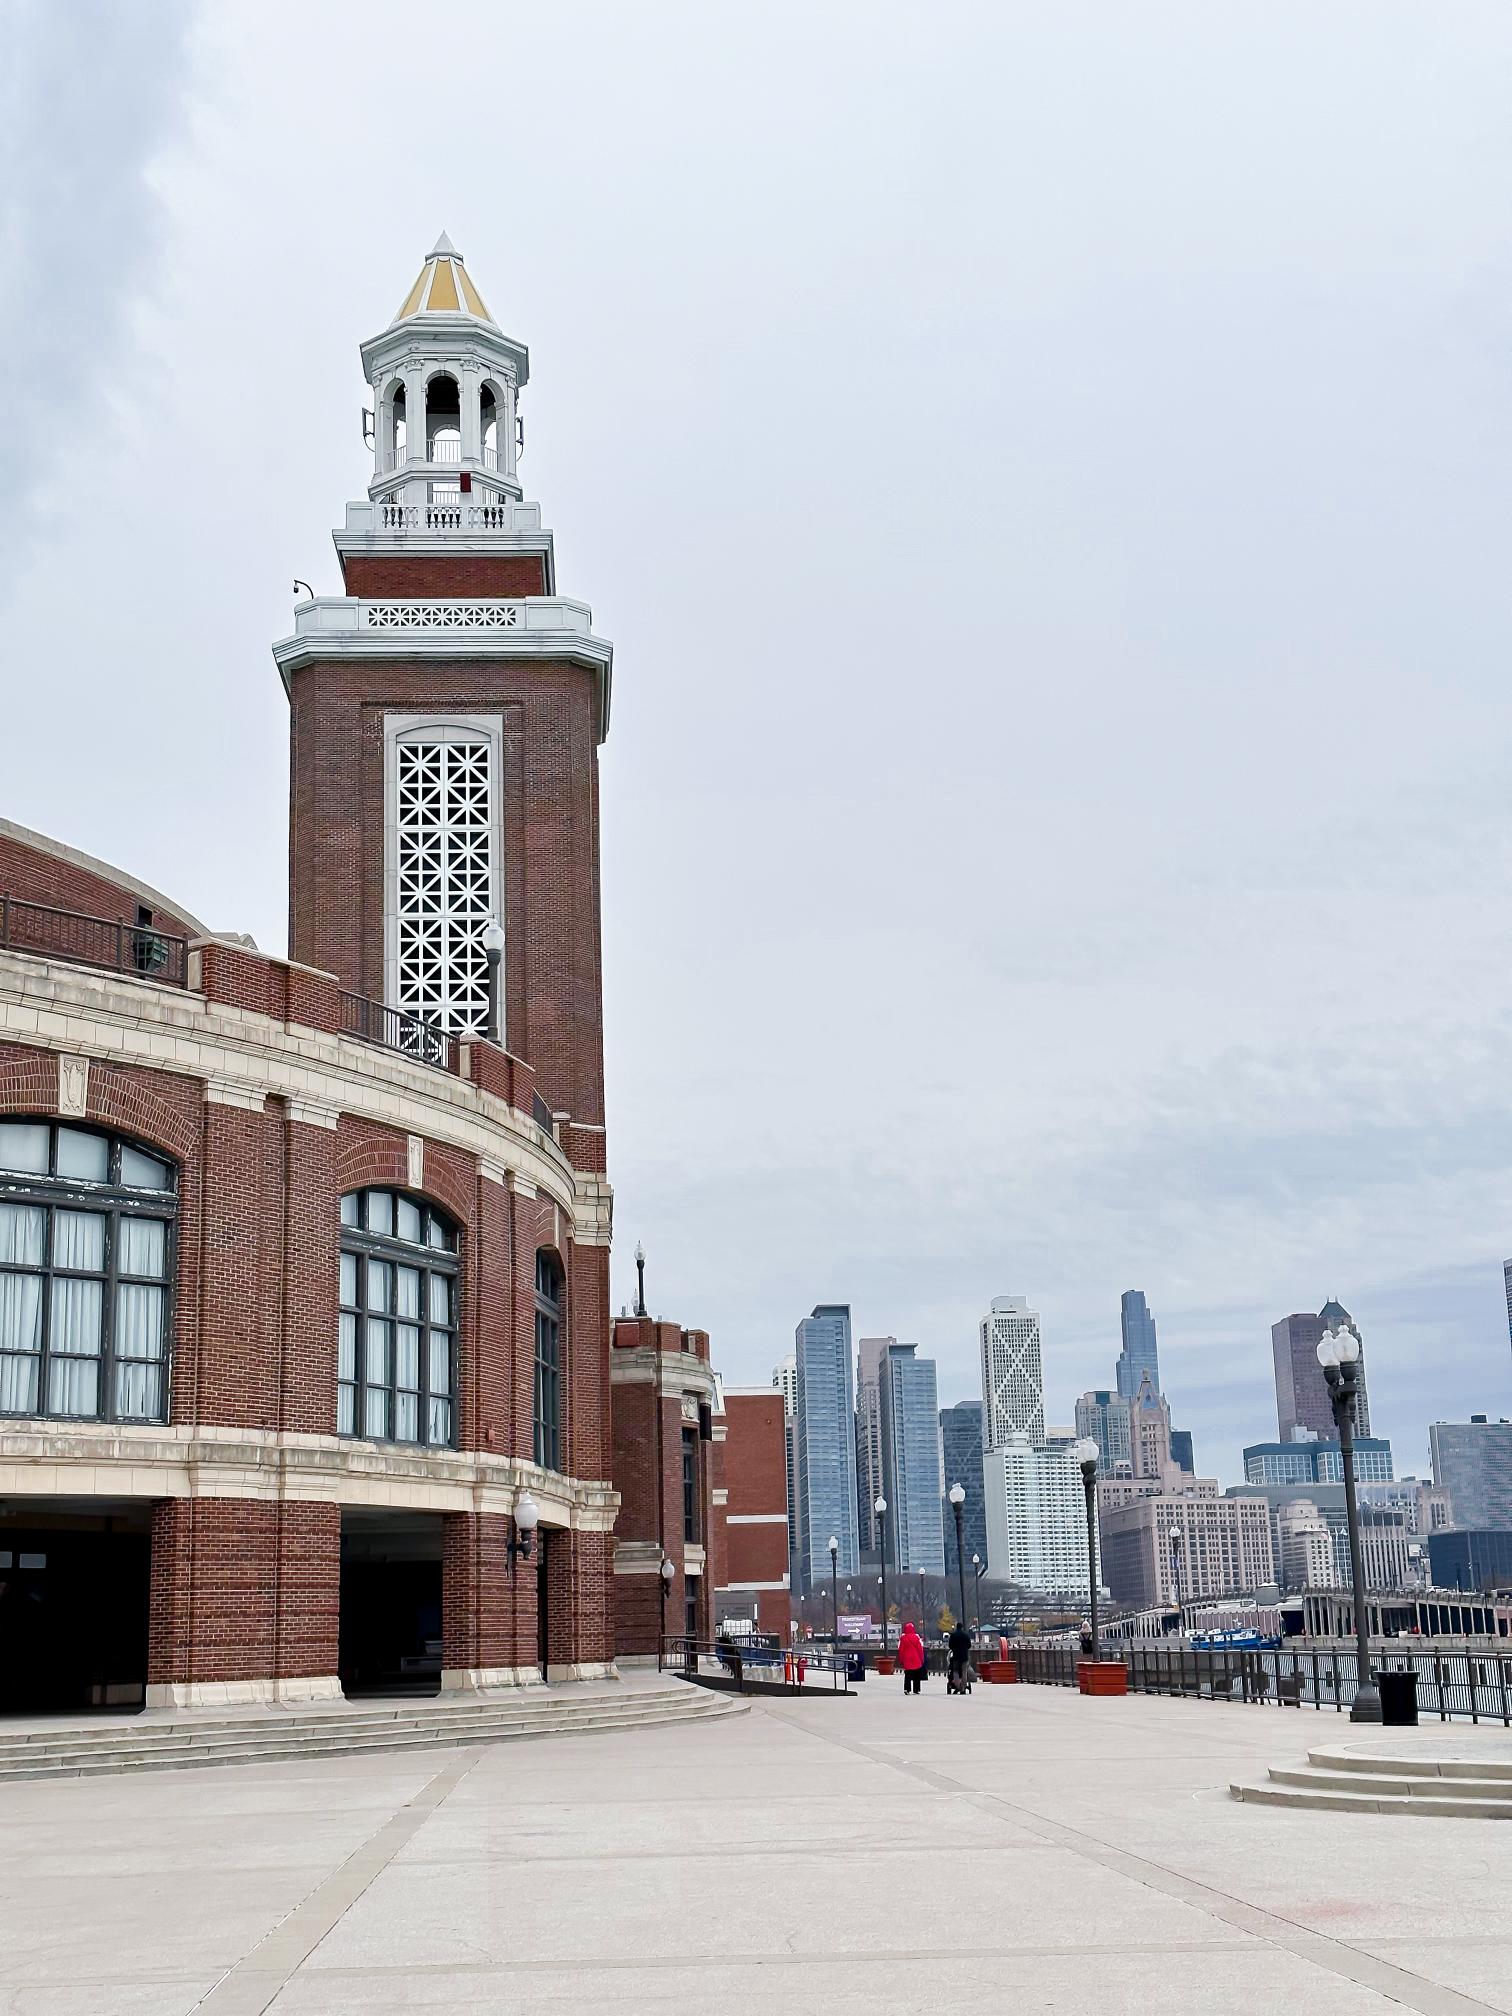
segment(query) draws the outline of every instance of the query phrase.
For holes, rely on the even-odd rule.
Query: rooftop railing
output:
[[[187,984],[187,939],[144,924],[135,925],[29,902],[8,895],[0,897],[0,947],[128,974],[182,988]]]
[[[455,1038],[440,1026],[361,995],[342,990],[342,1032],[448,1071],[456,1070]]]

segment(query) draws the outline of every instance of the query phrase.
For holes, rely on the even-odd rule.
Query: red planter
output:
[[[979,1677],[982,1681],[991,1684],[1012,1684],[1018,1681],[1016,1661],[1011,1659],[980,1662],[977,1669]]]
[[[1089,1659],[1077,1661],[1078,1688],[1082,1694],[1093,1696],[1124,1696],[1128,1690],[1128,1669],[1123,1661],[1093,1661]]]
[[[892,1675],[898,1670],[896,1658],[889,1656],[880,1656],[876,1659],[874,1670],[880,1675]]]

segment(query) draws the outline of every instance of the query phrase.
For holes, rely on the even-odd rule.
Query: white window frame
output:
[[[399,903],[398,751],[401,744],[417,742],[488,742],[489,834],[489,879],[492,914],[505,930],[502,870],[502,761],[503,715],[387,713],[384,722],[384,1005],[399,1007]],[[504,975],[508,952],[507,940],[500,963],[498,991],[499,1041],[505,1043],[506,997]]]

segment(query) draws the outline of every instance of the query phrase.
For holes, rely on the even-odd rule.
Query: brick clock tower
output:
[[[596,753],[609,723],[612,646],[593,633],[589,608],[557,595],[552,535],[520,492],[518,400],[528,380],[528,350],[498,326],[458,252],[443,234],[386,330],[361,346],[374,465],[367,494],[334,535],[346,592],[299,605],[295,634],[274,648],[291,707],[290,960],[338,979],[346,1030],[469,1077],[477,1114],[534,1128],[562,1178],[551,1195],[461,1128],[451,1181],[474,1202],[461,1218],[466,1243],[457,1446],[544,1472],[541,1555],[551,1561],[552,1663],[590,1672],[612,1657],[608,1255],[612,1199],[605,1175]],[[472,1550],[471,1566],[448,1562],[448,1578],[487,1583],[499,1535],[471,1530],[447,1544]],[[448,1670],[523,1665],[528,1650],[447,1646]],[[447,1608],[487,1637],[469,1604]],[[410,1163],[407,1189],[434,1191]],[[344,1180],[366,1174],[352,1146]],[[427,1169],[448,1159],[427,1145]]]

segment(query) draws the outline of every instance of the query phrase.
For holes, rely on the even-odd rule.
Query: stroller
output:
[[[974,1664],[969,1657],[959,1666],[953,1661],[949,1664],[947,1678],[947,1694],[969,1695],[977,1676]]]

